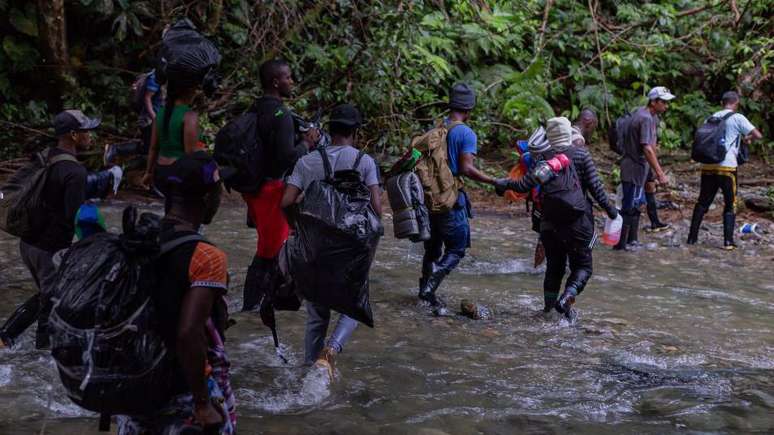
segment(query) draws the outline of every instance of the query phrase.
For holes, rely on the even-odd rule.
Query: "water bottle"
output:
[[[740,227],[739,232],[742,235],[747,235],[751,234],[756,236],[760,236],[760,235],[757,230],[758,230],[758,224],[756,223],[745,223]]]
[[[615,246],[619,242],[621,234],[622,228],[622,217],[619,213],[615,219],[611,219],[606,216],[604,230],[602,237],[602,242],[609,246]]]

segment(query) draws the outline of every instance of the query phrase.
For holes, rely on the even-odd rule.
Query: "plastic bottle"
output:
[[[611,219],[608,217],[606,217],[603,235],[602,236],[602,242],[609,246],[615,246],[619,242],[621,234],[622,228],[622,217],[619,213],[615,219]]]

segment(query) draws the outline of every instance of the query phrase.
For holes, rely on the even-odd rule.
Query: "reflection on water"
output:
[[[310,433],[406,434],[533,433],[659,433],[684,431],[774,431],[774,286],[771,277],[771,247],[760,247],[729,253],[707,247],[670,247],[673,237],[651,242],[651,248],[635,254],[616,255],[604,246],[595,250],[595,274],[579,301],[580,319],[570,326],[556,315],[535,315],[542,304],[542,271],[531,268],[535,238],[527,219],[479,218],[473,220],[473,249],[442,286],[441,293],[455,309],[463,297],[494,309],[494,320],[476,321],[463,317],[431,318],[415,297],[422,247],[393,239],[388,227],[373,269],[372,300],[377,328],[360,327],[338,361],[337,382],[329,384],[326,373],[303,368],[303,312],[278,314],[282,360],[277,356],[269,333],[255,314],[235,313],[236,325],[229,330],[227,346],[232,358],[241,433],[305,434]],[[46,353],[33,350],[32,334],[27,334],[14,351],[0,350],[0,433],[96,433],[96,420],[70,403],[61,390],[53,364]],[[222,209],[215,225],[207,228],[207,237],[228,252],[232,274],[231,309],[241,308],[241,285],[255,245],[254,231],[245,227],[243,209]],[[18,257],[16,241],[0,235],[0,317],[4,317],[32,291],[32,284]],[[118,225],[119,207],[107,208],[108,223]]]

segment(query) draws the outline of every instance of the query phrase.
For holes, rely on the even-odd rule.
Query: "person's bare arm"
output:
[[[297,187],[293,185],[286,185],[280,205],[283,209],[288,207],[295,203],[302,191]]]
[[[379,217],[383,216],[382,215],[381,192],[379,185],[372,186],[368,186],[371,194],[371,203],[374,210]]]
[[[156,114],[153,108],[152,99],[155,93],[150,91],[146,91],[144,95],[143,100],[144,106],[151,119],[155,120],[156,116]]]
[[[661,167],[657,156],[655,144],[649,144],[647,145],[643,145],[643,152],[647,161],[655,173],[657,180],[660,184],[667,184],[668,182],[666,176]]]
[[[746,140],[748,144],[754,141],[761,140],[763,137],[762,133],[756,128],[757,129],[753,129],[746,137],[745,140]]]
[[[494,184],[495,179],[485,174],[477,168],[474,163],[474,155],[470,153],[462,153],[460,162],[459,163],[459,174],[476,181],[488,184]]]
[[[184,149],[186,154],[191,154],[197,150],[198,138],[198,116],[196,112],[190,111],[184,115],[184,128],[183,135]]]

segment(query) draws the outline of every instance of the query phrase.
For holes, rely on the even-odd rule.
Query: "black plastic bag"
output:
[[[297,232],[287,242],[289,268],[295,287],[307,300],[330,308],[372,327],[374,323],[369,297],[369,272],[379,240],[383,233],[383,227],[370,202],[370,192],[361,180],[357,170],[336,171],[333,177],[329,176],[324,180],[313,182],[304,192],[304,198],[294,214]],[[326,174],[330,174],[330,164],[324,151],[320,149],[326,169]],[[359,157],[353,166],[357,168]]]
[[[221,56],[216,46],[196,30],[195,26],[187,19],[182,19],[169,28],[163,37],[156,70],[157,79],[162,83],[173,81],[184,86],[188,85],[195,86],[202,85],[206,94],[211,95],[217,87],[219,79],[216,69],[221,60]]]

